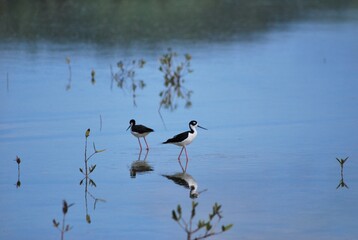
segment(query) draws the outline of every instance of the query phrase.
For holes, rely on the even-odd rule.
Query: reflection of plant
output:
[[[94,210],[95,210],[97,202],[105,202],[105,200],[103,199],[97,198],[92,194],[88,191],[88,185],[95,187],[97,186],[95,182],[90,178],[88,177],[86,177],[80,181],[80,185],[82,185],[85,179],[85,201],[86,217],[86,221],[87,223],[91,223],[91,218],[88,209],[88,196],[90,196],[94,201]]]
[[[65,239],[64,238],[64,233],[69,231],[73,228],[71,226],[67,224],[66,226],[65,222],[65,218],[69,208],[75,204],[70,204],[69,206],[65,200],[63,202],[62,212],[63,212],[62,226],[60,229],[60,222],[56,221],[56,219],[53,219],[53,223],[54,227],[58,229],[61,233],[61,240]]]
[[[85,135],[86,138],[85,143],[85,170],[84,172],[82,168],[80,168],[80,172],[84,174],[84,178],[79,182],[81,186],[84,182],[85,184],[85,199],[86,215],[86,219],[87,223],[91,223],[91,218],[88,212],[88,194],[93,200],[94,198],[94,210],[96,207],[96,205],[98,201],[100,201],[104,202],[105,200],[94,197],[88,190],[88,185],[95,187],[96,187],[96,184],[89,176],[94,170],[96,167],[96,165],[92,165],[88,168],[88,162],[92,156],[93,157],[96,154],[104,151],[106,150],[97,150],[94,143],[93,144],[94,151],[91,155],[87,157],[87,140],[90,134],[90,129],[87,129]]]
[[[20,166],[21,160],[17,155],[15,160],[18,165],[18,178],[16,184],[15,184],[18,189],[21,185],[20,176]]]
[[[133,101],[134,106],[136,106],[136,92],[137,88],[142,89],[146,86],[143,80],[138,80],[135,78],[136,73],[136,69],[138,69],[143,68],[146,62],[142,59],[138,60],[134,60],[126,62],[122,61],[117,62],[118,72],[114,74],[112,73],[112,84],[114,79],[114,81],[116,81],[118,87],[122,89],[127,88],[132,93]],[[127,82],[129,81],[130,83]],[[129,86],[127,85],[130,84]]]
[[[68,66],[69,72],[69,81],[67,85],[66,86],[66,90],[70,90],[71,88],[72,76],[71,65],[71,61],[69,57],[66,57],[66,62]]]
[[[178,55],[176,52],[174,52],[169,48],[167,53],[163,54],[160,59],[160,65],[159,69],[164,75],[164,85],[166,89],[160,92],[159,94],[161,98],[159,109],[159,112],[162,106],[167,109],[173,110],[177,108],[176,98],[182,99],[186,100],[185,107],[190,107],[192,104],[190,100],[191,95],[192,91],[186,89],[183,85],[185,81],[184,77],[188,74],[194,72],[190,67],[190,62],[192,58],[190,54],[185,54],[185,60],[177,64],[175,61]]]
[[[177,207],[177,209],[172,211],[172,216],[173,220],[177,222],[182,229],[186,232],[188,240],[191,240],[194,234],[198,233],[200,230],[203,234],[193,239],[202,239],[210,237],[216,235],[220,234],[230,229],[234,225],[232,224],[226,225],[222,225],[221,231],[215,232],[215,228],[219,223],[222,218],[221,211],[221,205],[214,203],[212,213],[209,214],[209,219],[205,221],[206,220],[199,220],[196,226],[193,226],[193,220],[196,214],[196,208],[199,204],[193,200],[192,205],[191,216],[189,222],[186,222],[182,217],[182,212],[180,204]],[[216,218],[216,222],[213,225],[212,221]]]
[[[342,168],[343,168],[344,164],[348,159],[350,157],[346,157],[348,158],[342,159],[336,158],[336,160],[340,163],[341,167]],[[344,169],[342,169],[340,169],[342,170]]]
[[[92,69],[91,74],[91,83],[94,85],[96,83],[95,76],[95,71],[96,70]]]
[[[346,187],[344,188],[349,188],[347,184],[344,181],[343,174],[344,176],[343,172],[344,168],[344,164],[348,159],[350,157],[346,157],[348,158],[342,159],[336,158],[336,160],[340,163],[341,171],[341,178],[339,183],[337,187],[335,188],[337,189],[341,187],[341,188]]]

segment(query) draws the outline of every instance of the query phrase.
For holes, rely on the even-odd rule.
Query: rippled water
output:
[[[62,199],[76,204],[69,209],[65,222],[74,227],[64,235],[66,239],[185,239],[185,233],[171,218],[171,212],[180,203],[188,220],[191,204],[190,191],[164,176],[180,173],[181,169],[176,159],[181,148],[160,143],[187,128],[193,118],[209,131],[199,129],[198,138],[188,147],[189,161],[188,172],[202,192],[196,200],[199,204],[195,222],[206,218],[215,202],[222,204],[223,218],[219,225],[233,223],[234,227],[215,239],[355,239],[358,235],[355,221],[358,213],[357,142],[358,38],[356,2],[352,1],[350,7],[331,4],[315,7],[305,5],[302,0],[302,12],[297,13],[295,8],[282,4],[282,12],[260,4],[246,6],[245,10],[264,9],[261,14],[247,11],[247,16],[251,16],[247,29],[241,30],[244,25],[242,18],[234,18],[233,24],[227,24],[228,18],[224,17],[221,32],[219,23],[210,31],[210,25],[203,27],[205,31],[190,35],[207,21],[192,22],[200,15],[193,15],[189,30],[181,25],[179,38],[167,25],[163,41],[157,39],[159,32],[144,36],[138,33],[131,36],[139,39],[126,44],[127,38],[118,38],[116,43],[91,38],[90,30],[69,41],[64,37],[58,41],[39,29],[37,37],[30,31],[28,36],[10,24],[8,34],[2,33],[0,41],[0,149],[2,166],[0,170],[0,239],[60,239],[60,233],[52,225],[52,219],[62,220]],[[191,108],[185,110],[183,101],[175,111],[162,110],[166,128],[158,114],[159,92],[164,89],[162,75],[159,69],[159,58],[170,47],[181,55],[191,53],[193,73],[186,76],[185,87],[193,91]],[[144,68],[136,70],[136,77],[145,81],[146,87],[138,92],[136,108],[133,104],[130,91],[111,86],[111,65],[115,70],[118,60],[142,59],[146,61]],[[131,169],[138,167],[139,143],[126,129],[131,118],[156,130],[146,138],[151,148],[141,167],[153,169],[131,176]],[[88,141],[88,154],[93,152],[92,143],[105,151],[97,154],[89,161],[97,167],[90,176],[97,186],[79,184],[83,176],[78,169],[84,167],[85,130],[92,129]],[[341,168],[336,158],[347,158],[343,173],[345,188],[342,184]],[[225,15],[224,10],[231,9],[229,3],[217,9],[216,16]],[[14,7],[4,3],[3,19]],[[151,10],[147,20],[162,22]],[[71,67],[71,90],[66,90],[69,81],[68,56]],[[124,6],[125,0],[119,7],[133,10],[132,16],[137,16],[133,6]],[[230,14],[235,14],[241,4],[234,4]],[[91,83],[91,70],[95,70],[95,84]],[[20,172],[14,159],[21,157]],[[177,7],[171,1],[168,13]],[[108,27],[99,28],[108,34]],[[86,220],[86,215],[91,217],[90,225]],[[262,19],[253,25],[255,19]],[[140,157],[145,158],[145,151]]]

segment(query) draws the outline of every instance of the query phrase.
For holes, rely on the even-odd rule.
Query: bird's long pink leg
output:
[[[185,147],[183,146],[180,153],[178,157],[178,160],[180,160],[180,157]]]
[[[184,172],[185,174],[187,167],[189,158],[188,160],[188,154],[187,153],[185,145],[184,148],[186,156],[186,163]]]
[[[147,147],[146,150],[149,150],[149,146],[148,145],[145,137],[143,137]]]
[[[138,136],[138,140],[140,147],[140,151],[142,151],[142,146],[139,138]]]

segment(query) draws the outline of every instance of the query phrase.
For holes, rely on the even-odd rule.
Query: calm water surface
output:
[[[203,22],[179,28],[182,38],[165,27],[166,37],[158,41],[156,32],[142,37],[138,32],[127,37],[136,39],[128,42],[125,36],[115,43],[101,39],[84,40],[81,36],[68,40],[47,36],[43,31],[23,33],[10,24],[8,34],[2,33],[0,41],[0,149],[2,166],[0,170],[0,239],[60,239],[60,234],[52,225],[52,219],[62,220],[62,199],[75,204],[68,212],[66,222],[74,228],[64,235],[66,239],[185,239],[185,234],[171,218],[171,212],[178,204],[182,205],[184,216],[188,220],[192,200],[187,189],[162,176],[181,172],[177,157],[181,148],[160,143],[187,128],[188,121],[195,119],[209,131],[199,129],[198,138],[188,147],[189,161],[188,173],[196,180],[199,191],[206,190],[195,200],[199,202],[196,220],[205,219],[216,201],[223,205],[223,218],[220,224],[234,223],[234,228],[215,239],[356,239],[358,235],[356,219],[358,212],[358,149],[358,96],[358,30],[357,5],[353,0],[350,7],[333,5],[322,9],[313,8],[296,14],[283,4],[281,13],[269,11],[263,25],[249,20],[246,29],[239,31],[243,19],[233,20],[232,26],[223,20],[221,32],[218,25],[206,28]],[[166,128],[158,115],[159,93],[163,88],[163,77],[159,70],[159,58],[169,47],[180,54],[191,53],[194,72],[186,76],[186,88],[193,91],[191,108],[185,109],[183,101],[175,111],[162,110]],[[141,59],[147,62],[144,68],[136,70],[137,77],[145,81],[146,87],[138,92],[136,108],[133,104],[130,91],[111,86],[110,64],[114,67],[119,60]],[[131,118],[154,129],[147,139],[151,148],[145,162],[154,170],[131,177],[130,170],[139,158],[138,142],[126,129]],[[97,187],[79,184],[83,176],[78,169],[84,167],[85,130],[91,128],[88,151],[92,153],[92,142],[106,151],[95,155],[89,162],[97,166],[91,176]],[[344,168],[344,182],[348,187],[337,187],[341,182],[341,170],[336,158],[348,158]],[[66,57],[71,59],[71,90],[65,90],[70,80]],[[1,14],[8,17],[14,7],[4,3],[5,9]],[[217,16],[222,16],[230,5],[218,8]],[[20,173],[14,160],[17,155],[21,158]],[[92,68],[96,73],[94,86],[91,82]],[[97,31],[110,34],[105,26]],[[91,223],[86,222],[86,214],[90,215]],[[235,4],[232,14],[241,7]],[[250,10],[263,5],[247,6]],[[19,179],[21,186],[15,187]]]

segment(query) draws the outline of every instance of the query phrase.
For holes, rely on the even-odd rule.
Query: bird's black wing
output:
[[[174,137],[169,139],[165,142],[163,142],[164,144],[167,143],[173,143],[180,142],[186,139],[189,133],[189,131],[185,131],[187,132],[184,132],[174,136]]]
[[[154,130],[143,125],[137,125],[133,126],[132,130],[141,134],[147,132],[153,132]]]

